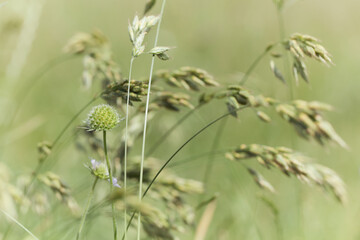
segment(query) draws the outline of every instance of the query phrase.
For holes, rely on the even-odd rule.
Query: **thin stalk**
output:
[[[211,150],[215,151],[218,149],[219,143],[220,141],[226,125],[226,121],[227,119],[224,120],[224,121],[219,127],[214,138],[213,143],[211,147]],[[214,159],[215,155],[211,155],[209,158],[209,160],[206,167],[203,180],[204,186],[206,187],[210,174],[212,171]]]
[[[130,62],[129,74],[128,81],[127,98],[126,107],[125,126],[125,140],[124,159],[124,202],[126,207],[126,197],[127,179],[127,158],[128,138],[128,128],[129,114],[129,110],[130,96],[129,98],[130,92],[130,84],[132,73],[132,69],[134,58],[134,56],[132,56]],[[125,206],[124,211],[124,232],[125,240],[127,239],[127,235],[126,226],[127,228],[126,221],[127,213],[127,209]]]
[[[141,164],[140,169],[139,190],[139,200],[141,203],[142,195],[143,173],[143,168],[145,156],[146,131],[147,126],[147,122],[149,105],[151,86],[153,71],[155,59],[155,55],[153,55],[152,58],[150,70],[148,88],[146,104],[145,112],[144,125],[143,135],[142,148]],[[155,38],[154,47],[158,46],[157,45],[160,30],[162,18],[164,11],[166,0],[163,0],[160,15],[160,17]],[[138,218],[137,239],[140,240],[141,220],[141,214],[140,212]]]
[[[113,185],[112,170],[110,161],[108,157],[107,149],[106,136],[106,131],[103,131],[103,136],[104,152],[106,160],[108,170],[109,174],[110,190],[110,194],[111,194],[113,189]],[[117,238],[117,229],[115,211],[115,207],[114,202],[111,203],[112,207],[112,214],[113,224],[114,240],[118,239]]]
[[[81,113],[94,102],[101,96],[99,95],[98,95],[94,97],[78,111],[73,117],[67,124],[60,133],[54,141],[53,143],[53,147],[57,144],[66,131]]]
[[[153,178],[144,192],[143,197],[145,196],[155,181],[160,174],[165,168],[180,151],[190,142],[205,130],[217,122],[225,118],[233,113],[249,107],[247,104],[246,106],[244,106],[229,112],[217,118],[209,123],[205,126],[199,130],[192,136],[174,152],[171,156],[159,170],[157,173]]]
[[[150,149],[146,153],[148,156],[154,153],[158,148],[177,127],[179,126],[189,117],[202,106],[204,105],[202,104],[200,104],[195,107],[195,108],[191,110],[176,122],[171,128],[166,131]]]
[[[291,73],[289,72],[290,68],[290,64],[289,63],[290,61],[289,56],[286,50],[284,49],[283,48],[283,53],[285,57],[285,60],[283,61],[283,65],[285,73],[285,75],[288,81],[290,89],[290,99],[293,100],[294,98],[294,94],[293,83],[291,77]],[[280,42],[281,42],[285,39],[286,35],[285,26],[282,11],[281,9],[277,8],[277,15],[279,28],[279,32]]]
[[[96,184],[98,180],[98,177],[96,177],[93,184],[90,192],[88,198],[86,206],[83,214],[82,217],[81,221],[77,235],[76,240],[80,239],[80,237],[85,221],[88,211],[90,207],[90,206],[93,196]]]
[[[304,217],[302,213],[303,204],[301,199],[303,194],[302,193],[302,189],[300,185],[297,191],[297,196],[296,196],[298,204],[298,216],[300,235],[301,233],[302,238],[305,238],[304,223]],[[283,62],[286,76],[287,76],[290,88],[289,90],[290,94],[290,100],[294,100],[295,96],[293,83],[291,77],[291,73],[289,72],[290,68],[290,61],[289,56],[286,50],[284,48],[283,52],[284,52],[285,59]],[[282,9],[277,8],[277,13],[279,28],[279,33],[280,41],[284,41],[286,33],[285,25],[283,17],[283,13]],[[292,133],[290,137],[291,139],[291,144],[294,148],[295,143],[294,136]]]
[[[249,105],[245,105],[245,106],[239,108],[222,115],[209,123],[205,126],[199,130],[193,135],[176,150],[170,157],[162,166],[158,171],[151,181],[146,189],[143,194],[141,198],[144,198],[152,186],[153,184],[161,173],[166,167],[181,150],[189,143],[204,131],[214,124],[223,119],[229,116],[233,113],[244,109],[248,107],[249,107]],[[131,217],[128,223],[127,228],[128,229],[129,228],[134,217],[136,213],[137,212],[134,212]]]
[[[273,44],[269,46],[254,60],[254,61],[250,66],[240,81],[240,84],[243,85],[246,83],[249,77],[253,71],[260,62],[268,53],[273,47],[277,45],[278,44]]]
[[[6,212],[4,210],[0,209],[1,212],[6,216],[13,222],[15,223],[26,232],[34,239],[37,240],[39,240],[39,238],[37,238],[34,234],[18,221],[16,219]]]
[[[214,151],[214,150],[207,152],[196,155],[193,155],[175,163],[174,163],[167,168],[173,168],[184,165],[185,164],[192,162],[198,161],[202,158],[205,157],[209,157],[213,155],[218,155],[225,154],[225,152],[230,151],[233,149],[221,149],[223,150],[218,150]]]

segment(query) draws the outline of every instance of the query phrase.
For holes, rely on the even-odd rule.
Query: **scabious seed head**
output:
[[[111,107],[111,106],[106,104],[103,104],[96,106],[92,109],[87,118],[86,123],[89,129],[89,130],[98,131],[105,131],[110,130],[114,128],[119,124],[121,120],[119,115],[115,108]]]

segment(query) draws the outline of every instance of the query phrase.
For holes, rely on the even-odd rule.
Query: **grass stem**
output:
[[[254,61],[250,66],[240,81],[240,84],[243,85],[246,83],[249,77],[256,67],[260,62],[269,52],[273,47],[277,45],[278,44],[273,44],[269,46],[254,60]]]
[[[98,181],[98,177],[96,177],[93,184],[90,192],[88,198],[86,206],[83,214],[82,217],[81,221],[77,235],[76,240],[79,240],[80,238],[81,233],[84,225],[87,214],[90,207],[90,206],[93,196],[97,181]]]
[[[148,156],[153,154],[158,148],[177,127],[179,126],[196,111],[202,106],[204,105],[202,104],[200,104],[195,107],[195,108],[191,110],[187,113],[181,118],[169,129],[162,135],[150,149],[146,153]]]
[[[224,120],[224,121],[219,127],[214,138],[213,143],[211,146],[211,149],[212,151],[216,151],[218,149],[220,141],[226,125],[226,121],[227,119]],[[215,155],[210,155],[206,167],[204,174],[203,182],[205,187],[206,188],[209,177],[211,174],[213,166]]]
[[[103,136],[104,152],[106,160],[108,170],[109,174],[110,190],[110,194],[111,194],[113,189],[113,185],[112,170],[110,161],[108,156],[107,149],[106,135],[106,131],[103,131]],[[112,212],[113,226],[114,240],[118,239],[117,238],[117,228],[115,212],[115,207],[114,202],[111,203],[112,207]]]
[[[145,111],[144,124],[143,136],[142,147],[141,162],[140,169],[139,190],[139,201],[141,201],[142,197],[143,172],[143,168],[145,156],[146,131],[147,127],[147,123],[149,104],[150,98],[151,84],[154,66],[155,59],[155,55],[152,56],[150,70],[148,88],[146,103]],[[157,30],[154,43],[154,47],[158,46],[157,45],[161,24],[162,18],[164,11],[166,0],[163,0],[161,9],[159,22],[157,28]],[[141,213],[139,213],[138,218],[137,239],[140,240],[141,220]]]
[[[127,158],[128,138],[128,128],[129,116],[130,90],[130,83],[132,74],[132,70],[134,58],[132,55],[130,62],[129,74],[128,81],[127,97],[126,106],[125,126],[125,137],[124,142],[125,140],[124,155],[124,201],[126,207],[126,198],[127,178]],[[125,240],[127,239],[127,228],[126,221],[127,213],[127,209],[125,206],[124,211],[124,232]]]
[[[293,100],[294,98],[294,94],[293,83],[291,77],[291,73],[289,72],[290,68],[290,61],[288,53],[285,48],[283,48],[283,52],[285,59],[283,60],[283,64],[285,75],[285,79],[286,77],[288,84],[289,82],[289,87],[290,99]],[[279,29],[279,34],[280,42],[284,40],[286,36],[285,26],[283,17],[283,13],[281,9],[278,8],[277,10],[277,14]]]

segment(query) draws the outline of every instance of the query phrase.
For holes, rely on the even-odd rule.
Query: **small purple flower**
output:
[[[95,170],[99,167],[101,163],[97,161],[94,159],[91,160],[92,169]]]
[[[114,188],[115,187],[120,188],[122,187],[118,184],[118,180],[117,179],[113,177],[112,180]],[[109,179],[108,181],[110,181]]]

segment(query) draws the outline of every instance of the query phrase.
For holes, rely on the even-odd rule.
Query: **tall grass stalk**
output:
[[[108,156],[107,149],[106,135],[106,131],[104,129],[103,134],[104,154],[105,154],[106,161],[109,174],[110,190],[110,194],[111,194],[113,189],[113,185],[112,170],[110,161]],[[114,236],[114,240],[118,239],[117,238],[117,228],[115,212],[115,203],[113,202],[111,203],[112,209],[113,229]]]
[[[291,78],[290,67],[290,61],[288,52],[284,49],[283,48],[283,52],[285,59],[283,59],[283,64],[285,73],[285,77],[288,79],[289,87],[289,92],[290,100],[294,100],[295,96],[293,83]],[[302,238],[305,238],[304,227],[304,220],[302,214],[302,193],[301,184],[297,189],[297,194],[296,199],[298,203],[298,215],[299,227],[300,233]],[[277,14],[279,31],[279,35],[280,41],[284,40],[286,36],[286,31],[282,8],[277,8]],[[292,148],[294,148],[295,144],[294,134],[291,134],[290,138],[291,142]]]
[[[139,190],[139,200],[141,203],[142,197],[142,191],[143,173],[143,169],[145,154],[146,133],[147,126],[147,122],[149,106],[150,95],[152,78],[155,59],[155,55],[152,56],[152,57],[150,70],[148,88],[146,103],[145,112],[144,125],[143,136],[142,147],[141,164],[140,169]],[[163,15],[166,2],[166,0],[163,0],[161,9],[159,22],[157,28],[157,30],[154,43],[154,47],[158,46],[157,45],[160,29]],[[141,213],[139,212],[138,218],[137,239],[140,240],[141,220]]]
[[[93,197],[94,192],[98,179],[97,177],[96,177],[93,184],[89,194],[86,206],[83,214],[82,217],[78,232],[76,239],[80,239],[80,237],[85,221],[88,211],[90,207],[91,202]]]
[[[132,75],[132,70],[134,58],[134,56],[132,56],[130,61],[129,74],[128,81],[127,98],[126,107],[125,126],[125,137],[124,142],[125,140],[124,159],[124,184],[123,182],[124,188],[124,201],[125,205],[124,212],[124,239],[127,239],[127,230],[126,232],[127,227],[126,223],[127,223],[126,219],[127,219],[126,197],[127,179],[127,158],[128,138],[128,126],[129,116],[130,90],[130,83]]]

